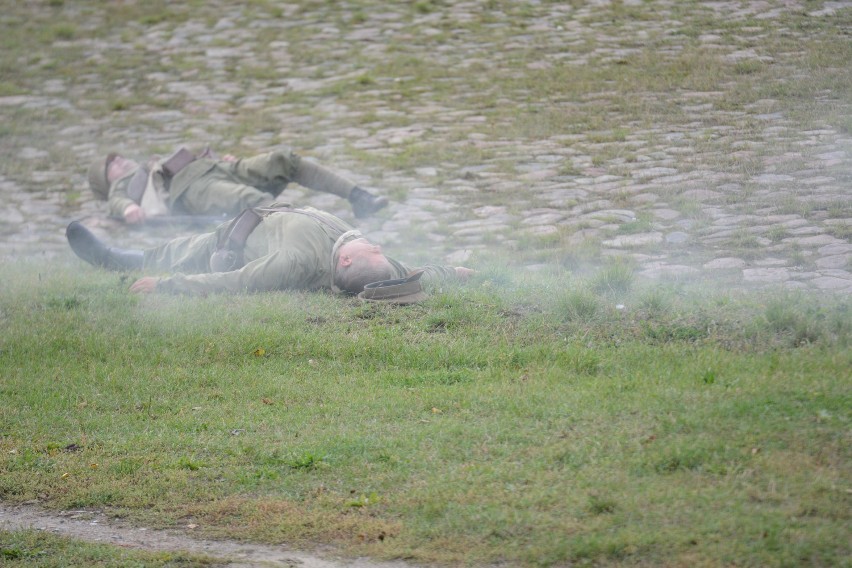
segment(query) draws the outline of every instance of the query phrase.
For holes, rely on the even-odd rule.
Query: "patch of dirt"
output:
[[[374,562],[367,559],[343,559],[321,558],[315,555],[290,549],[284,545],[274,546],[242,543],[231,541],[195,539],[185,533],[126,526],[109,518],[100,511],[77,510],[73,511],[49,512],[33,506],[0,504],[0,529],[8,531],[30,529],[46,531],[57,535],[90,542],[153,551],[182,551],[205,555],[221,560],[223,565],[233,568],[253,567],[348,568],[409,568],[410,565],[398,562],[388,563]]]

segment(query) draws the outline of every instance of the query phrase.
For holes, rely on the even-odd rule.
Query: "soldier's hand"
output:
[[[229,154],[226,154],[222,156],[221,160],[227,162],[235,162],[239,160],[239,158],[233,155]]]
[[[462,280],[466,280],[476,272],[472,269],[464,267],[455,267],[456,276]]]
[[[146,218],[145,212],[139,205],[135,204],[131,204],[124,210],[123,215],[126,222],[130,224],[139,224],[144,222]]]
[[[129,288],[130,292],[138,294],[145,294],[155,292],[159,278],[153,277],[142,277],[135,282]]]

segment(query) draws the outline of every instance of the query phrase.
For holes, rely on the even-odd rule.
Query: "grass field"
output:
[[[329,542],[347,553],[450,564],[550,565],[584,563],[659,565],[843,565],[849,554],[850,303],[847,299],[788,293],[722,293],[674,286],[646,288],[606,268],[582,280],[567,273],[533,277],[511,274],[496,261],[465,288],[433,289],[426,304],[404,308],[370,305],[326,295],[291,293],[193,298],[129,296],[126,277],[71,265],[34,263],[3,270],[0,297],[2,396],[0,431],[0,494],[6,502],[36,501],[49,509],[95,508],[133,523],[176,528],[194,525],[194,535],[306,546]],[[12,537],[3,534],[5,560],[26,564],[34,535]]]
[[[135,568],[217,566],[215,560],[204,556],[175,552],[155,552],[134,551],[104,544],[92,544],[70,540],[33,530],[24,530],[12,532],[0,531],[0,562],[4,566],[30,566],[51,567],[84,566]]]
[[[0,198],[0,400],[0,501],[58,510],[97,510],[132,526],[173,528],[195,536],[267,543],[447,566],[852,566],[850,424],[852,404],[852,300],[846,295],[776,289],[745,290],[742,270],[702,270],[653,282],[637,277],[638,265],[658,258],[695,267],[730,256],[750,267],[784,267],[802,287],[832,267],[848,279],[849,259],[832,260],[792,238],[850,238],[849,159],[852,128],[852,9],[839,2],[651,0],[552,1],[202,0],[35,0],[5,3],[0,13]],[[132,296],[126,291],[133,277],[95,270],[74,259],[61,234],[68,219],[105,213],[86,188],[85,167],[94,156],[116,148],[137,156],[169,152],[182,143],[246,156],[284,143],[374,185],[393,205],[363,226],[384,229],[391,255],[419,263],[469,248],[478,275],[467,285],[432,288],[427,303],[404,308],[370,305],[326,294],[282,293],[194,298]],[[205,566],[217,561],[187,554],[138,552],[26,531],[0,531],[0,566]],[[689,231],[687,241],[616,250],[601,245],[607,239],[663,231]],[[530,232],[540,212],[566,212],[553,232]],[[414,208],[410,225],[384,216],[398,206]],[[791,214],[793,225],[764,221]]]

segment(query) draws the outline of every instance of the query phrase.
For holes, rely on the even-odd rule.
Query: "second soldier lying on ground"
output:
[[[150,161],[145,166],[114,152],[97,159],[90,165],[88,172],[89,185],[95,195],[108,201],[110,215],[132,224],[143,223],[148,217],[160,215],[217,215],[232,216],[247,208],[270,205],[291,181],[310,189],[333,194],[350,201],[356,218],[366,217],[387,205],[387,198],[376,196],[324,167],[303,158],[286,148],[248,158],[239,159],[229,155],[217,159],[208,150],[198,156],[182,148],[169,157]]]

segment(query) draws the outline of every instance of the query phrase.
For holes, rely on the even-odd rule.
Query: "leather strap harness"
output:
[[[349,229],[343,222],[328,218],[311,211],[303,209],[295,209],[287,205],[263,207],[245,209],[231,221],[228,227],[220,234],[215,251],[210,260],[210,267],[213,272],[223,272],[240,269],[244,264],[243,252],[248,238],[267,215],[274,213],[288,213],[305,215],[341,234]]]
[[[197,156],[185,148],[181,147],[161,163],[161,169],[164,182],[168,184],[174,176],[190,164],[200,158],[214,157],[208,146],[201,154]],[[127,196],[139,205],[147,188],[150,174],[150,170],[147,167],[143,166],[136,170],[127,187]]]

